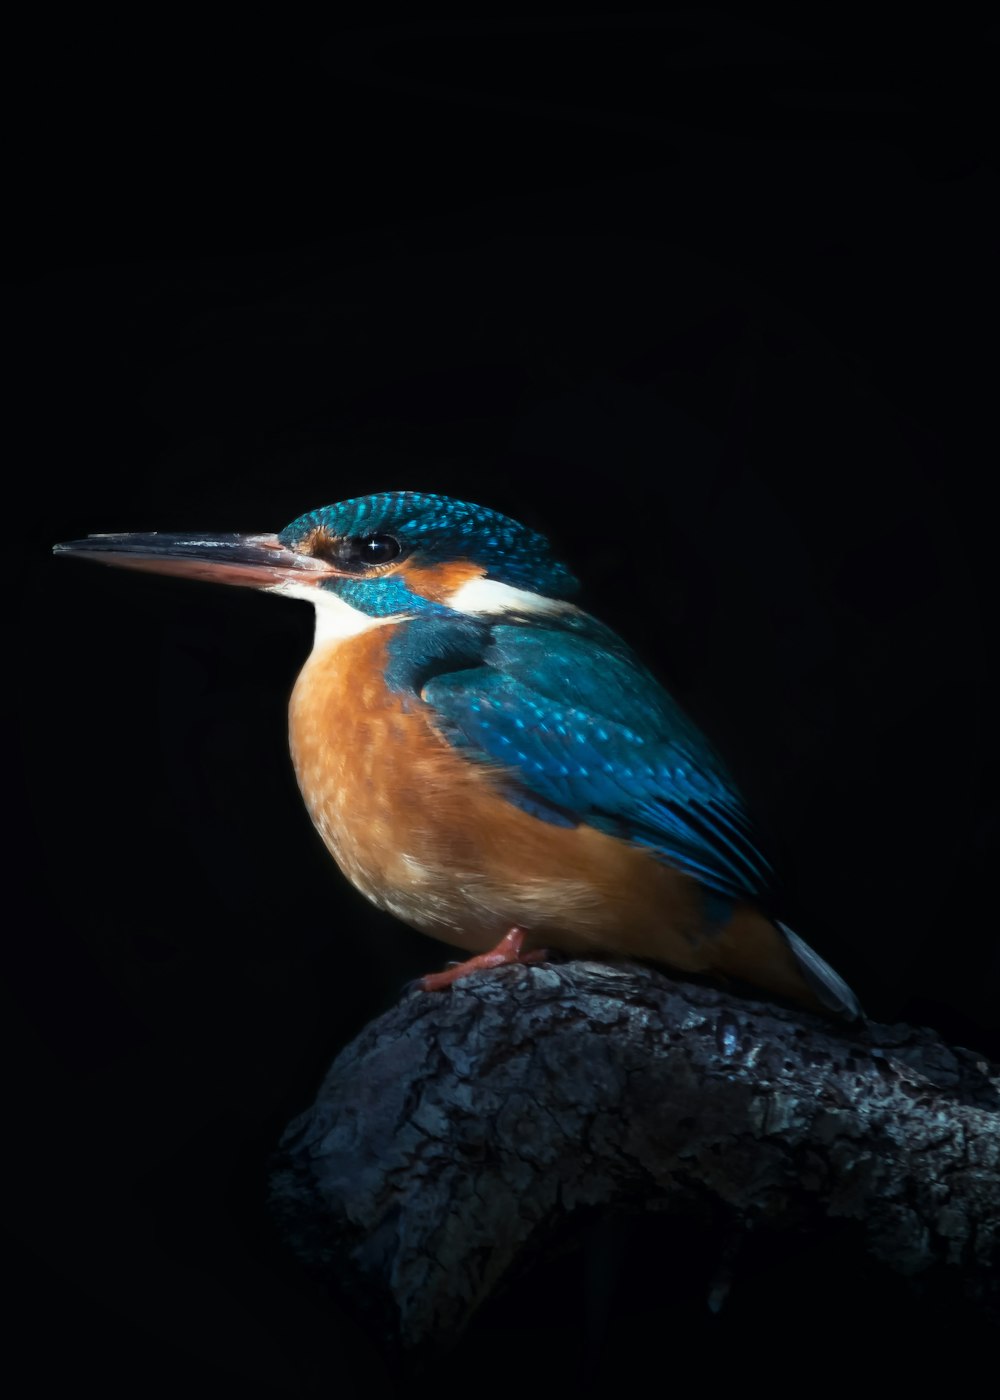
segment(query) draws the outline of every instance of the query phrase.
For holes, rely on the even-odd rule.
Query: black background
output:
[[[637,646],[728,755],[781,867],[786,917],[852,981],[872,1015],[930,1023],[952,1038],[997,1054],[995,615],[988,598],[994,570],[996,169],[989,108],[996,34],[907,20],[881,29],[815,11],[807,21],[763,9],[653,18],[486,22],[358,30],[64,29],[14,44],[6,253],[10,337],[7,592],[25,626],[8,641],[13,747],[26,769],[10,808],[27,842],[5,942],[15,1328],[40,1384],[62,1367],[112,1389],[206,1382],[281,1392],[394,1393],[384,1358],[284,1254],[263,1208],[268,1154],[340,1045],[448,952],[371,911],[339,878],[302,810],[286,754],[286,695],[310,644],[311,614],[299,603],[52,561],[50,543],[101,530],[275,530],[306,509],[375,489],[433,489],[488,503],[550,533],[586,583],[584,602]],[[885,1365],[917,1367],[973,1324],[829,1256],[759,1259],[719,1320],[685,1295],[698,1244],[675,1235],[605,1240],[598,1228],[583,1258],[555,1263],[494,1310],[435,1380],[447,1394],[487,1376],[602,1386],[665,1354],[712,1357],[713,1376],[753,1349],[778,1363],[864,1337]]]

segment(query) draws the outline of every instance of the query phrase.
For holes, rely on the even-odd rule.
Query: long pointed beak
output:
[[[276,535],[182,535],[151,532],[140,533],[92,535],[84,539],[55,545],[53,552],[58,555],[88,559],[108,565],[263,589],[292,581],[313,584],[333,575],[334,571],[326,564],[305,553],[296,553],[284,546]]]

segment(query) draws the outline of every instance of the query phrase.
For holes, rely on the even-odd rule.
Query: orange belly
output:
[[[489,948],[514,924],[527,928],[534,943],[574,952],[618,952],[663,959],[689,971],[710,966],[701,935],[701,900],[695,881],[661,864],[649,853],[587,826],[562,828],[522,811],[503,797],[495,771],[462,758],[430,725],[423,705],[387,691],[382,676],[389,627],[379,627],[313,653],[299,677],[290,703],[290,745],[297,778],[312,820],[344,873],[372,901],[418,929],[460,947],[477,951]]]
[[[388,692],[383,679],[385,649],[392,626],[386,624],[314,652],[299,677],[290,702],[290,746],[298,782],[313,821],[343,872],[369,899],[413,927],[474,953],[492,948],[513,925],[529,931],[529,946],[546,946],[574,954],[616,954],[654,959],[684,971],[727,971],[787,996],[812,1000],[771,922],[748,905],[738,906],[725,929],[707,930],[698,883],[658,861],[650,852],[588,826],[560,827],[524,812],[503,796],[496,771],[463,758],[431,727],[423,703]]]

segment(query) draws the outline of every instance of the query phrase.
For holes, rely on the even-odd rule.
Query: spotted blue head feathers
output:
[[[279,540],[291,550],[304,550],[322,559],[327,552],[333,565],[367,579],[394,573],[404,561],[416,568],[463,562],[478,565],[486,578],[551,598],[569,598],[578,590],[578,582],[566,566],[554,556],[547,538],[493,509],[440,495],[411,492],[387,492],[356,498],[308,512],[281,530]]]

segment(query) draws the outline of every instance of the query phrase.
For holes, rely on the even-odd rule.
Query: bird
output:
[[[288,739],[297,780],[312,822],[346,878],[381,910],[467,954],[465,960],[421,979],[426,992],[439,992],[476,970],[544,961],[552,950],[571,957],[645,959],[682,975],[704,975],[851,1022],[864,1014],[850,986],[773,910],[773,876],[736,783],[715,747],[621,637],[576,603],[580,583],[542,534],[491,508],[438,494],[390,490],[308,511],[276,534],[100,534],[54,546],[57,555],[260,589],[314,605],[315,642],[290,695]]]

